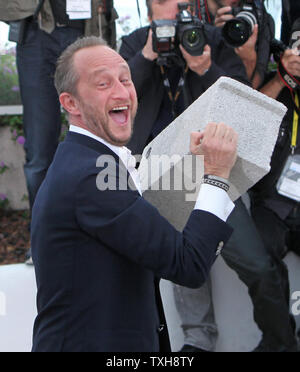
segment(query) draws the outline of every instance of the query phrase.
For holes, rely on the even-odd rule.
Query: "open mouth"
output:
[[[126,125],[128,121],[129,115],[129,106],[120,106],[113,108],[110,112],[109,110],[109,114],[113,121],[119,125]]]

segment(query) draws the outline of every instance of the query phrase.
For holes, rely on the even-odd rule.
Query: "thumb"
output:
[[[210,55],[211,53],[211,47],[208,45],[207,44],[204,48],[204,50],[203,54],[206,55]]]
[[[253,33],[251,37],[252,41],[256,43],[258,38],[259,26],[256,24],[254,27]]]
[[[195,155],[199,155],[199,147],[204,137],[204,132],[192,132],[190,138],[190,149],[191,153]]]

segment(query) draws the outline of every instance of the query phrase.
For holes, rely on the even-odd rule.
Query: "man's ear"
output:
[[[74,97],[74,96],[69,93],[62,93],[59,98],[60,102],[63,107],[70,115],[77,116],[81,114],[79,109],[78,102]]]

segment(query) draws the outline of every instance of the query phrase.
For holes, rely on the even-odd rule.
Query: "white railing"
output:
[[[9,106],[0,106],[0,116],[9,115],[22,115],[23,113],[23,106],[21,105],[13,105]]]

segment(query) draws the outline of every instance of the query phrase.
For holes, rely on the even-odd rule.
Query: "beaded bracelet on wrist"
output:
[[[204,184],[209,184],[209,185],[217,187],[227,192],[229,192],[230,188],[229,184],[225,181],[228,181],[222,178],[210,175],[205,175],[203,181]]]

